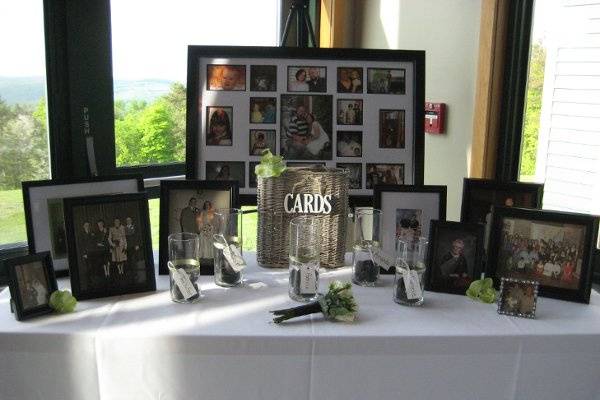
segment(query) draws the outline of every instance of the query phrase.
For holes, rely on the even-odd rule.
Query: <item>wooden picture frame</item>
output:
[[[507,207],[499,207],[494,209],[490,243],[486,268],[486,276],[493,278],[497,288],[502,277],[519,279],[536,280],[540,282],[539,292],[540,296],[584,303],[589,303],[592,281],[593,259],[598,234],[599,218],[595,216],[562,212],[537,210]]]
[[[9,287],[11,298],[11,307],[17,320],[24,320],[52,313],[53,311],[49,304],[49,297],[54,291],[58,289],[50,252],[44,252],[8,259],[4,261],[8,270],[9,278]]]
[[[65,224],[67,232],[69,255],[69,265],[72,293],[79,300],[97,298],[156,290],[154,262],[150,229],[147,193],[140,193],[91,196],[64,199],[65,213]]]
[[[449,221],[434,221],[431,224],[429,239],[428,259],[425,277],[425,289],[431,291],[464,295],[472,281],[480,279],[483,271],[483,251],[484,229],[481,224],[472,224]]]
[[[323,162],[330,168],[339,163],[348,163],[351,159],[337,156],[337,131],[357,130],[379,132],[379,109],[395,109],[405,111],[405,148],[379,148],[379,135],[363,135],[364,147],[370,151],[361,150],[361,184],[350,190],[350,196],[372,196],[373,190],[364,183],[367,164],[397,165],[402,175],[397,183],[423,185],[424,167],[424,108],[425,56],[424,51],[307,48],[219,46],[188,46],[186,178],[191,179],[206,179],[206,163],[217,162],[244,162],[247,171],[251,164],[259,161],[260,155],[249,155],[247,135],[250,129],[276,129],[276,149],[280,154],[282,148],[294,157],[285,159],[291,162]],[[206,146],[206,107],[232,107],[233,123],[236,127],[231,146]],[[246,66],[245,90],[207,90],[207,65],[224,64],[223,60],[235,67]],[[277,107],[276,124],[257,124],[248,122],[250,98],[275,96]],[[337,99],[363,101],[363,122],[358,128],[337,124]],[[318,123],[317,129],[320,133],[295,142],[288,136],[290,121],[305,113],[297,111],[302,106]],[[288,87],[290,70],[297,66],[318,68],[320,81],[315,79],[315,87],[304,90],[301,86]],[[390,90],[366,90],[368,72],[402,71],[403,77],[392,76]],[[362,89],[354,92],[338,91],[338,72],[341,68],[359,72]],[[256,200],[256,188],[249,184],[251,177],[248,171],[240,183],[240,200],[242,204],[253,204]],[[267,87],[259,89],[258,77],[252,78],[252,70],[269,67],[268,81],[276,80],[276,84],[267,85],[269,89],[277,89],[267,94]]]
[[[144,191],[144,184],[142,176],[138,174],[75,179],[63,179],[32,181],[22,182],[22,188],[29,253],[52,252],[53,264],[57,276],[66,276],[68,272],[68,249],[66,241],[66,232],[64,224],[64,214],[62,198],[117,193],[136,193]],[[63,239],[53,240],[53,238],[58,236]],[[61,243],[58,249],[57,242]]]
[[[160,184],[160,221],[159,244],[159,275],[168,275],[168,236],[172,233],[177,233],[175,227],[170,225],[175,224],[179,214],[180,232],[196,229],[195,233],[201,234],[201,256],[202,254],[202,232],[197,225],[187,223],[182,221],[184,212],[195,218],[202,215],[203,203],[210,202],[213,210],[220,208],[239,208],[239,189],[237,181],[168,180],[162,180]],[[210,275],[214,273],[214,261],[212,257],[201,258],[201,275]],[[193,196],[196,204],[190,206],[191,198],[187,196]],[[174,199],[175,192],[179,192],[180,199]],[[187,200],[188,206],[184,207],[183,200]],[[184,211],[190,207],[192,208],[188,214]],[[212,238],[210,238],[210,248],[212,251]]]

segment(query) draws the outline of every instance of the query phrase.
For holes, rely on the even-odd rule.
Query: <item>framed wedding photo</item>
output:
[[[593,265],[593,256],[598,234],[599,218],[588,215],[507,207],[499,207],[494,209],[490,243],[486,269],[486,276],[492,277],[498,287],[501,278],[510,278],[540,281],[539,295],[542,296],[584,303],[589,303]]]
[[[80,300],[156,290],[156,286],[148,209],[148,198],[146,193],[135,193],[81,197],[65,199],[65,223],[68,241],[70,278],[73,295]]]
[[[208,275],[213,273],[213,235],[215,231],[214,214],[218,209],[237,208],[239,204],[238,197],[238,181],[161,180],[160,207],[159,258],[159,274],[168,276],[168,236],[175,233],[188,232],[198,234],[200,238],[200,252],[201,274]]]
[[[354,181],[349,193],[351,198],[372,197],[375,184],[395,184],[422,185],[424,173],[424,113],[425,55],[424,51],[394,50],[304,48],[232,46],[188,46],[186,178],[198,180],[235,180],[239,182],[240,198],[244,204],[251,204],[256,200],[257,185],[251,169],[260,159],[263,149],[270,149],[273,154],[282,156],[289,165],[296,163],[322,164],[333,169],[338,164],[353,164],[352,168],[360,182]]]
[[[382,249],[390,254],[395,254],[395,242],[398,237],[409,241],[421,237],[429,238],[432,220],[446,220],[446,206],[447,190],[446,186],[427,185],[423,186],[407,185],[376,185],[374,192],[374,208],[382,210],[383,218],[382,230],[384,238],[393,238],[393,240],[383,240]]]
[[[484,229],[481,224],[471,224],[455,222],[433,220],[430,226],[428,261],[425,279],[425,290],[464,295],[472,281],[480,278],[483,271],[483,247]]]
[[[500,314],[525,318],[535,318],[539,286],[539,282],[535,281],[506,278],[501,278],[499,298],[498,299],[498,313]]]
[[[144,191],[144,183],[141,175],[122,175],[97,178],[30,181],[22,183],[22,187],[28,244],[30,253],[39,253],[47,251],[51,252],[53,263],[57,276],[63,276],[67,275],[69,265],[67,240],[64,219],[63,198],[93,195],[121,193],[135,193]]]
[[[5,260],[5,264],[8,269],[9,279],[9,287],[11,298],[11,304],[17,320],[24,320],[54,312],[49,305],[49,297],[57,288],[57,282],[55,276],[50,252],[44,252]]]

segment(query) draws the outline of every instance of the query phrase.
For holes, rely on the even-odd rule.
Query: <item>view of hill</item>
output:
[[[0,77],[0,97],[9,104],[36,104],[45,94],[45,77]],[[118,80],[114,82],[115,98],[118,100],[143,100],[150,102],[158,97],[167,93],[173,81],[156,79],[149,79],[147,80]]]

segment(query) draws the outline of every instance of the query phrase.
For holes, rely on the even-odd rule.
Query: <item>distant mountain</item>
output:
[[[45,96],[46,90],[45,81],[44,77],[0,77],[0,98],[10,104],[24,104],[37,103],[41,97]],[[173,81],[156,79],[148,79],[146,80],[116,80],[114,86],[115,98],[119,100],[133,100],[131,99],[150,101],[168,92]]]

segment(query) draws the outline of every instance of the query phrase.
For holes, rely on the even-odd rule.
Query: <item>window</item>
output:
[[[524,117],[520,170],[520,180],[545,183],[543,208],[594,214],[600,214],[600,2],[577,0],[563,1],[536,1],[533,15],[528,80]]]
[[[5,248],[9,245],[26,242],[26,236],[21,188],[21,181],[45,179],[50,178],[47,123],[45,58],[44,39],[43,4],[41,0],[20,2],[0,0],[0,48],[2,59],[0,65],[0,248]]]
[[[279,2],[275,0],[264,0],[248,2],[236,0],[223,0],[215,2],[177,0],[166,2],[146,2],[142,8],[135,1],[113,0],[111,4],[111,23],[115,124],[116,166],[123,167],[176,163],[183,163],[185,159],[185,127],[187,56],[187,44],[218,45],[276,45],[278,37]]]

